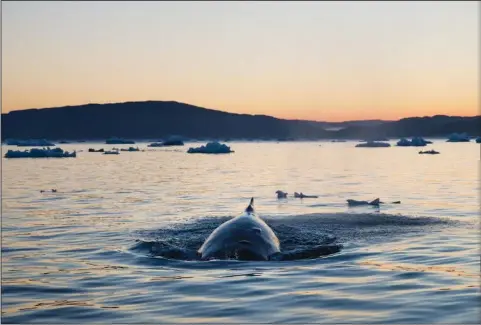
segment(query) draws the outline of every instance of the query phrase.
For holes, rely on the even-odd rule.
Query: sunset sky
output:
[[[172,100],[229,112],[272,115],[277,117],[332,121],[363,119],[396,119],[404,117],[440,114],[478,116],[479,62],[479,2],[441,2],[155,2],[66,2],[2,2],[2,112],[21,109],[97,103],[152,100]]]

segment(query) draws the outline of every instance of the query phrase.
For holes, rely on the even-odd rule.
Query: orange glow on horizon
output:
[[[368,120],[372,119],[395,120],[405,117],[443,115],[471,116],[479,115],[479,2],[363,2],[335,1],[266,3],[256,2],[28,2],[11,1],[2,5],[2,113],[22,109],[153,100],[174,101],[231,113],[260,114],[282,118],[327,121]]]

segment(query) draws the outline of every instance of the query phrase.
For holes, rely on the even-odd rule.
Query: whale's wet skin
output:
[[[231,143],[235,154],[222,156],[199,156],[162,149],[156,151],[126,152],[114,157],[85,152],[73,160],[2,160],[2,323],[310,323],[479,323],[479,145],[472,143],[449,143],[435,139],[435,149],[443,153],[426,159],[414,149],[393,147],[360,152],[353,141],[342,143]],[[281,253],[294,252],[291,260],[240,260],[234,256],[201,260],[197,252],[218,227],[241,214],[253,195],[258,216],[272,229],[278,239]],[[320,197],[303,200],[291,197],[279,200],[274,193],[278,188],[290,193],[301,191]],[[378,197],[385,203],[378,206],[349,207],[345,199],[370,200]],[[103,148],[105,144],[62,144],[62,149],[73,151]],[[39,192],[53,187],[57,192]],[[389,204],[399,199],[402,204]]]

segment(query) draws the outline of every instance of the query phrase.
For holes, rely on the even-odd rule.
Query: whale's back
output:
[[[234,218],[226,222],[213,231],[201,247],[199,251],[203,259],[217,258],[221,259],[226,258],[231,258],[255,260],[267,260],[271,255],[280,251],[280,247],[278,238],[269,226],[261,219],[253,213],[247,212],[242,215]]]

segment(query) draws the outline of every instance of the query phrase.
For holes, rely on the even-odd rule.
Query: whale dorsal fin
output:
[[[246,208],[245,212],[251,213],[254,212],[254,208],[253,206],[254,202],[254,198],[252,197],[250,201],[250,203],[248,207]]]
[[[368,203],[371,205],[379,205],[380,201],[379,197],[378,199],[377,197],[376,199]]]

